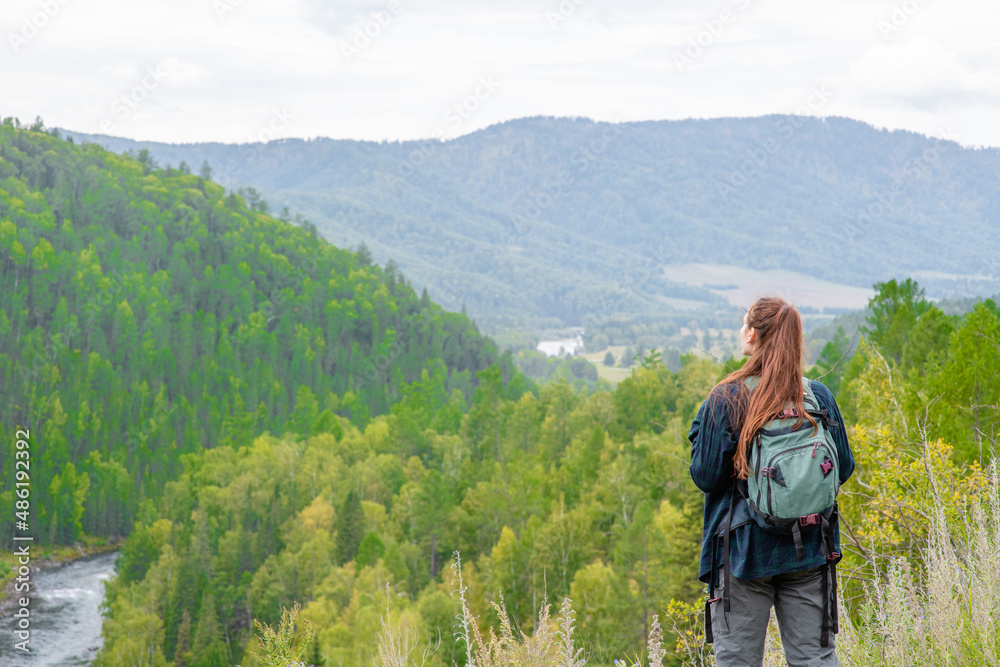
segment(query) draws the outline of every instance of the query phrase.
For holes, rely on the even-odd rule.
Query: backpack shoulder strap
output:
[[[812,408],[818,411],[820,408],[817,398],[812,390],[811,381],[808,377],[802,376],[803,390],[803,400],[808,402]]]
[[[821,418],[826,426],[833,427],[840,425],[830,417],[827,410],[820,407],[819,402],[814,393],[811,385],[812,381],[808,378],[802,375],[804,409],[816,418],[817,417]],[[749,376],[744,378],[744,385],[751,391],[760,383],[760,376]]]
[[[830,427],[835,427],[840,424],[830,416],[828,410],[820,407],[819,401],[812,389],[811,380],[803,376],[803,387],[804,389],[803,400],[809,404],[804,406],[809,413],[815,418],[821,418],[825,426]]]

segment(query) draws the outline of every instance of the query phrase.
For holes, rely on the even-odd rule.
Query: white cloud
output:
[[[164,72],[166,76],[165,84],[174,87],[187,87],[204,88],[210,83],[211,75],[209,70],[195,63],[182,61],[174,56],[161,61],[156,67]]]
[[[30,119],[40,114],[48,124],[92,132],[114,102],[140,85],[149,66],[171,71],[169,79],[146,95],[115,127],[114,134],[167,141],[241,141],[265,127],[274,108],[287,108],[295,114],[284,136],[323,136],[383,139],[426,137],[441,124],[444,112],[469,95],[479,76],[493,76],[504,85],[464,120],[458,131],[466,132],[515,117],[538,114],[630,120],[791,113],[803,103],[811,87],[825,84],[834,92],[821,114],[850,116],[882,126],[928,132],[950,125],[961,128],[962,143],[1000,145],[1000,127],[994,122],[999,106],[1000,45],[994,38],[1000,5],[982,0],[925,1],[890,34],[879,27],[903,1],[850,0],[836,3],[804,3],[799,0],[723,0],[719,1],[588,0],[578,3],[526,0],[486,4],[455,0],[396,0],[398,10],[354,59],[344,57],[343,46],[378,12],[389,12],[391,0],[62,0],[59,11],[15,51],[9,42],[39,10],[38,0],[7,0],[1,21],[0,113]],[[717,23],[725,10],[736,17],[706,43],[690,66],[679,72],[673,56]],[[577,6],[553,25],[548,12],[560,13],[560,6]],[[217,12],[216,2],[227,3],[231,11]]]
[[[859,59],[851,64],[850,75],[838,83],[839,87],[851,91],[851,95],[857,100],[872,99],[887,102],[893,101],[917,110],[942,111],[955,106],[979,103],[995,104],[1000,98],[1000,77],[995,70],[977,70],[960,53],[922,35],[918,35],[903,44],[876,44]]]

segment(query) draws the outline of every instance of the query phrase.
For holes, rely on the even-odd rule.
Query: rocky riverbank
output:
[[[65,566],[77,560],[119,549],[124,540],[88,543],[79,543],[70,547],[31,547],[31,559],[28,566],[32,573]],[[14,594],[14,586],[19,566],[18,558],[11,548],[0,554],[0,616],[15,603]]]

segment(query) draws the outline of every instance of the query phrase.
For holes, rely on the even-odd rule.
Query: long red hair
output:
[[[747,313],[746,326],[756,330],[758,344],[745,365],[729,374],[713,388],[713,392],[720,389],[728,389],[724,385],[737,385],[737,392],[727,391],[721,392],[735,412],[734,429],[739,428],[739,439],[734,459],[735,475],[745,480],[750,472],[749,453],[750,440],[762,426],[777,415],[791,403],[799,415],[795,424],[796,428],[802,425],[803,417],[813,424],[815,433],[818,426],[815,420],[803,410],[802,366],[803,334],[800,313],[791,305],[779,297],[763,297],[754,302]],[[758,375],[761,379],[752,393],[745,388],[744,378]]]

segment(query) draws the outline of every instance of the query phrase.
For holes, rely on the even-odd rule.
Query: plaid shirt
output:
[[[722,539],[713,539],[726,519],[734,486],[733,458],[738,440],[738,432],[731,433],[725,401],[713,392],[700,407],[689,434],[692,447],[691,475],[695,483],[705,494],[703,540],[698,579],[708,584],[713,563],[717,569],[722,566]],[[742,579],[751,579],[804,570],[824,564],[826,560],[820,551],[821,530],[811,530],[802,534],[805,559],[798,562],[792,537],[763,531],[750,517],[746,502],[738,498],[733,517],[733,526],[750,521],[732,532],[730,538],[730,570],[733,576]],[[811,386],[819,405],[839,425],[830,429],[837,446],[840,466],[840,484],[844,483],[853,473],[855,464],[839,409],[829,389],[818,381],[813,380]],[[718,389],[733,392],[740,390],[736,384],[729,384]],[[835,528],[836,550],[840,550],[839,528]],[[713,583],[718,585],[717,575]]]

